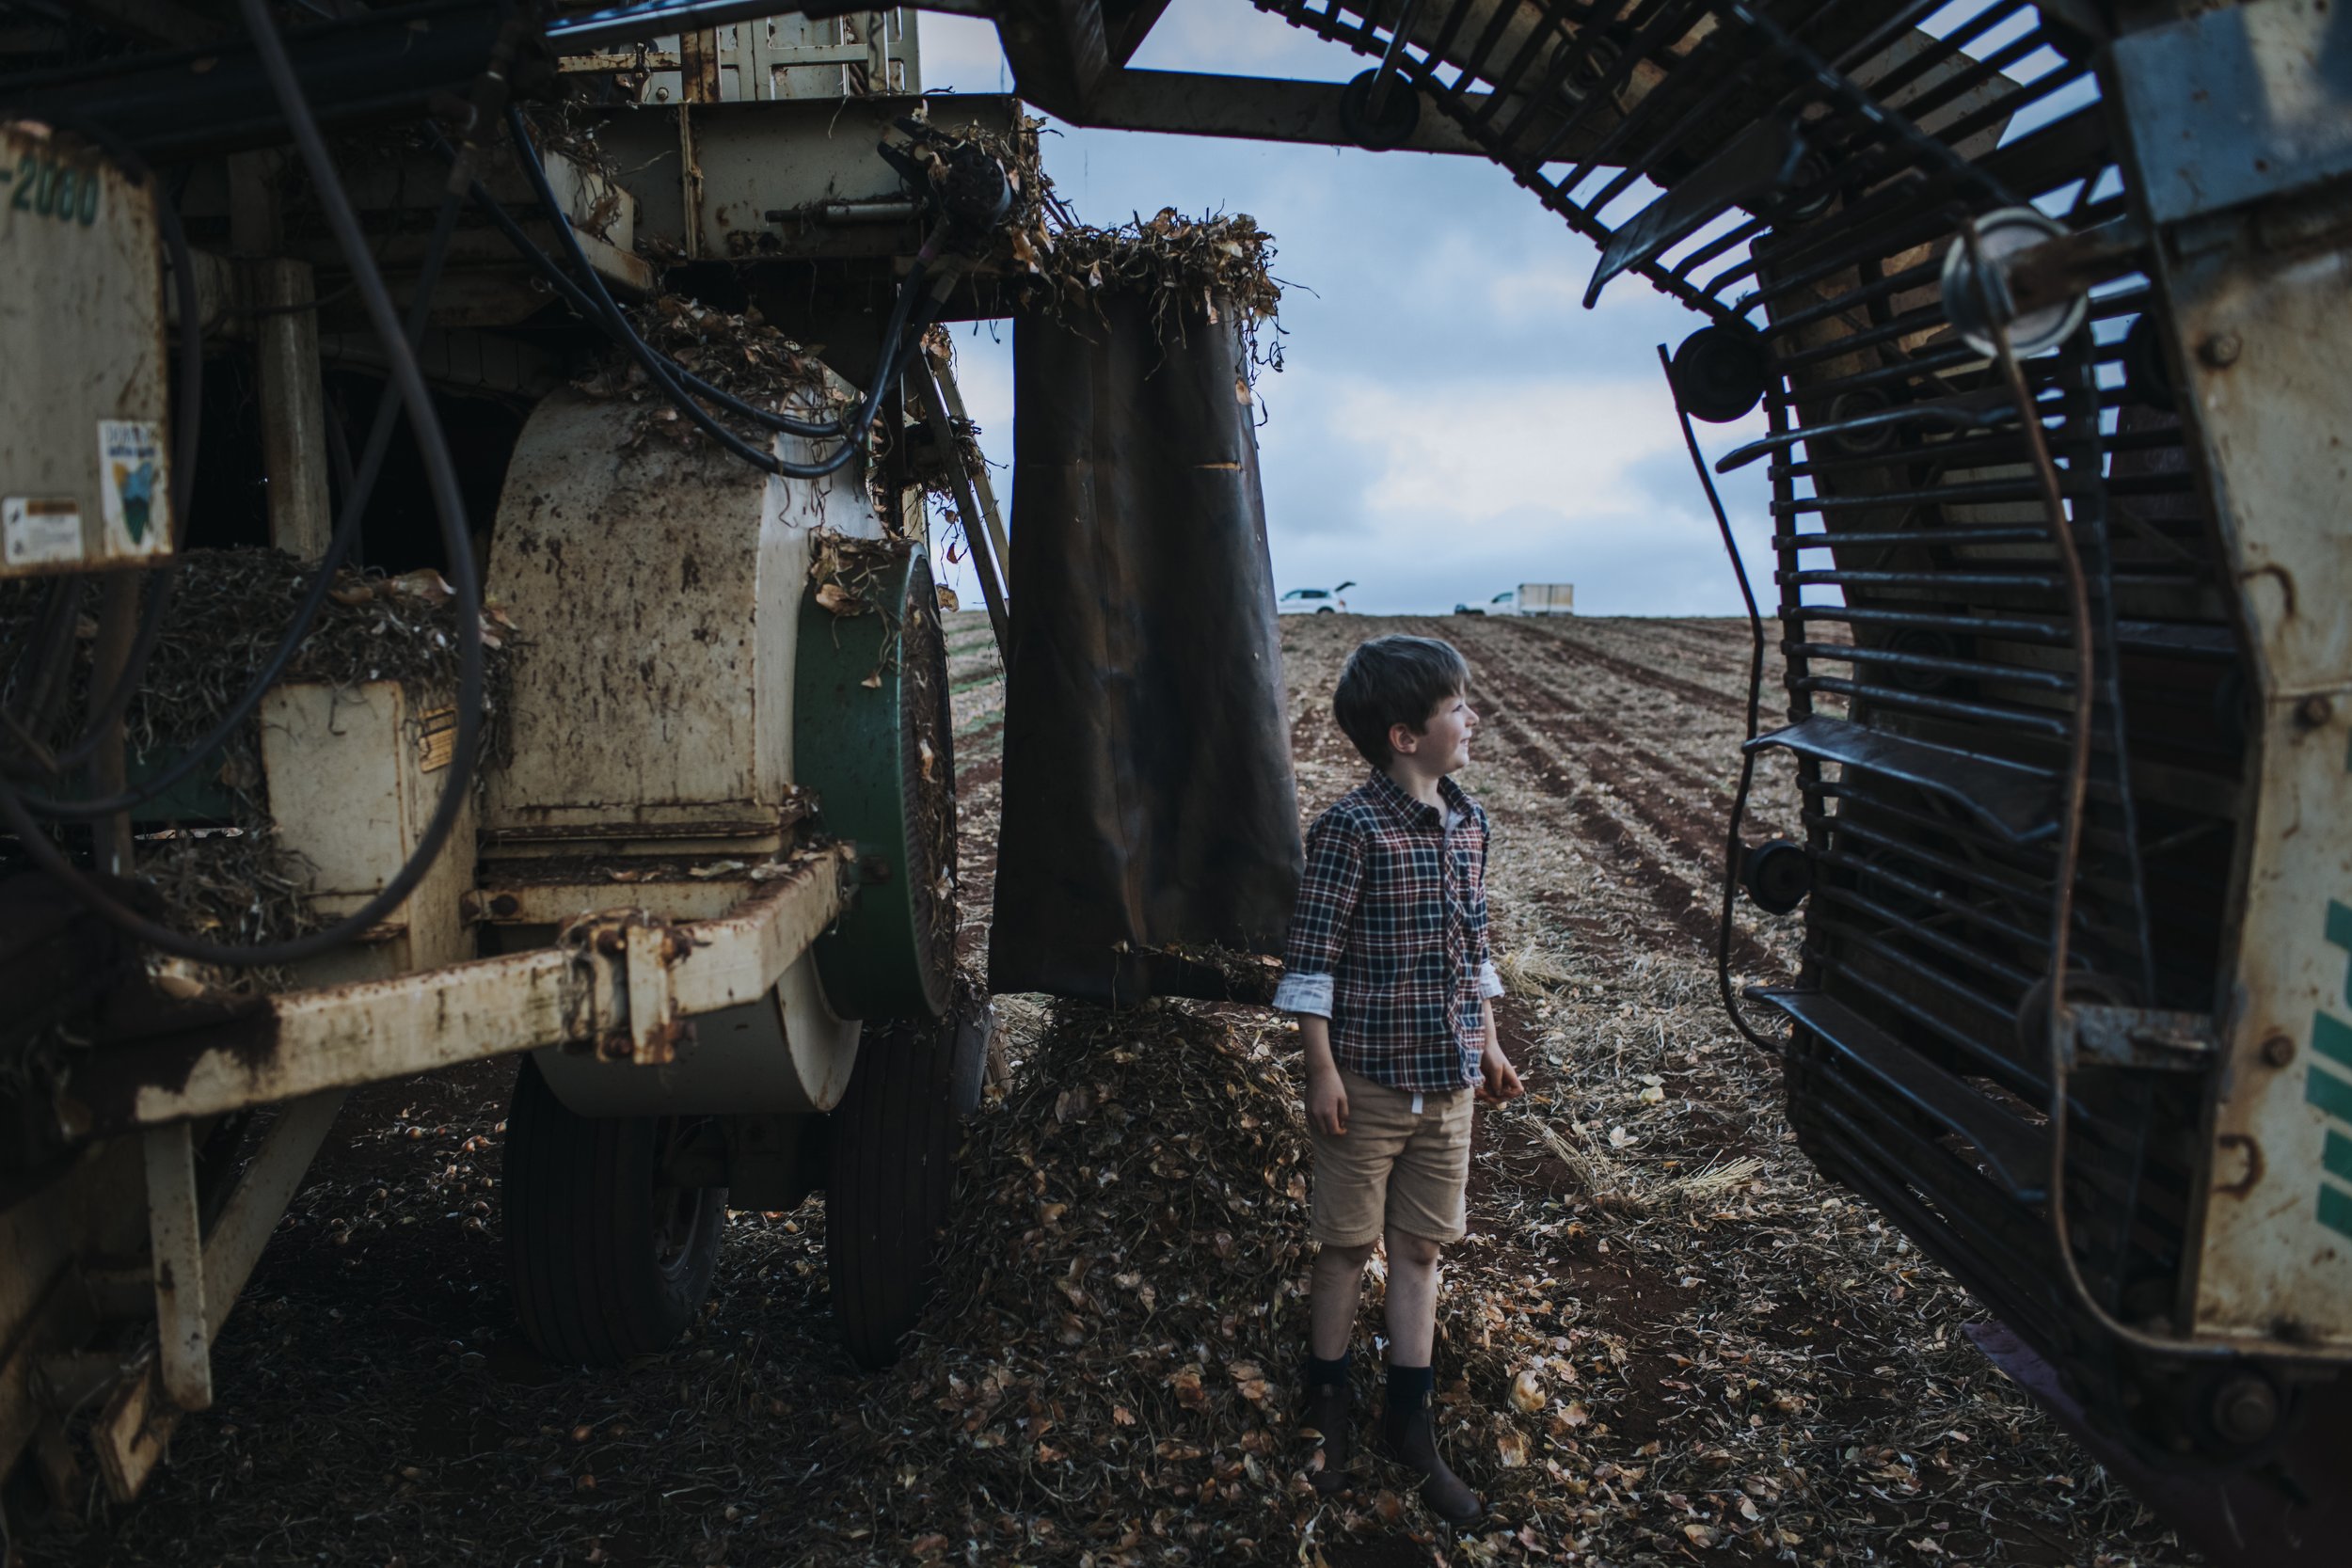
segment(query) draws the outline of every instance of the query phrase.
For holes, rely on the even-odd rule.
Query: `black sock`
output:
[[[1350,1366],[1350,1353],[1344,1349],[1339,1358],[1327,1360],[1313,1355],[1311,1350],[1306,1361],[1306,1383],[1310,1390],[1331,1386],[1345,1386],[1348,1381]]]
[[[1414,1368],[1392,1364],[1388,1369],[1386,1389],[1387,1409],[1392,1415],[1406,1415],[1421,1410],[1428,1404],[1434,1388],[1434,1369],[1428,1366]]]

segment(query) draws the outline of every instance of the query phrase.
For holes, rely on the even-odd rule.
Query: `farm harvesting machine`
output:
[[[974,262],[1011,203],[1009,165],[978,150],[1022,135],[1012,100],[967,97],[923,112],[915,27],[900,11],[735,25],[553,35],[534,11],[469,3],[331,8],[284,30],[270,5],[12,7],[0,46],[8,130],[0,244],[19,270],[4,305],[8,685],[5,1133],[0,1157],[0,1465],[31,1455],[56,1487],[95,1466],[118,1497],[137,1491],[179,1415],[212,1402],[210,1346],[352,1086],[521,1053],[501,1176],[515,1307],[533,1345],[556,1360],[610,1364],[669,1345],[707,1293],[725,1205],[773,1211],[832,1192],[834,1298],[850,1352],[879,1362],[914,1318],[948,1193],[957,1118],[978,1100],[990,1014],[955,971],[953,744],[923,486],[963,494],[973,552],[993,567],[961,398],[933,322],[993,310]],[[257,917],[278,886],[294,890],[290,917]]]
[[[1023,672],[1067,599],[1152,595],[1148,573],[1093,585],[1056,533],[997,528],[926,323],[1016,312],[999,242],[1022,184],[1014,100],[921,97],[914,15],[698,0],[580,8],[325,1],[284,30],[265,0],[25,0],[7,39],[8,565],[40,584],[7,698],[18,745],[0,795],[29,872],[8,882],[10,1039],[81,1029],[65,1072],[27,1046],[9,1067],[0,1461],[85,1411],[110,1481],[133,1489],[171,1414],[209,1399],[208,1338],[351,1085],[524,1051],[503,1197],[521,1319],[551,1354],[605,1359],[661,1342],[707,1279],[718,1189],[759,1208],[828,1185],[837,1298],[854,1345],[883,1354],[917,1296],[955,1106],[974,1094],[984,1016],[951,982],[952,759],[917,512],[920,466],[945,474],[1012,668],[1005,832],[1015,833]],[[1773,594],[1756,605],[1751,738],[1739,765],[1794,768],[1804,839],[1748,845],[1734,808],[1723,896],[1804,920],[1798,975],[1723,999],[1743,1034],[1780,1057],[1800,1145],[1964,1282],[2002,1324],[1986,1348],[2223,1560],[2339,1561],[2328,1529],[2352,1406],[2352,620],[2341,499],[2352,475],[2352,18],[2321,1],[1257,0],[1260,9],[1365,57],[1343,85],[1136,68],[1166,0],[952,0],[997,27],[1021,99],[1072,124],[1490,158],[1599,252],[1588,295],[1630,278],[1702,318],[1664,367],[1685,423],[1745,421],[1719,467],[1769,477]],[[368,559],[447,575],[455,650],[440,682],[256,682],[272,831],[310,861],[313,932],[238,956],[158,926],[129,876],[164,833],[195,833],[220,735],[161,758],[125,745],[120,697],[155,651],[153,608],[184,545],[270,540],[327,592],[378,483]],[[616,302],[757,310],[823,362],[785,396],[745,404]],[[528,639],[482,777],[482,581]],[[156,948],[206,963],[262,957],[294,980],[255,1001],[157,962]],[[1183,966],[1121,940],[1101,964],[1116,1001]],[[583,343],[623,352],[618,398],[572,386]],[[1787,664],[1784,721],[1759,721],[1767,619]],[[86,705],[65,725],[59,654],[85,628]],[[339,172],[333,134],[412,128]],[[321,389],[373,419],[355,453]],[[378,472],[404,413],[421,457]],[[1085,705],[1120,682],[1036,687]]]

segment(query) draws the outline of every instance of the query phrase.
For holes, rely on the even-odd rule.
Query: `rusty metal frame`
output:
[[[656,1066],[672,1059],[687,1020],[761,997],[838,915],[851,892],[847,849],[832,847],[803,852],[790,875],[771,881],[722,919],[673,924],[630,909],[586,915],[572,925],[563,944],[387,979],[283,994],[245,1015],[199,1031],[110,1046],[67,1090],[67,1109],[87,1136],[127,1132],[553,1045],[581,1045],[611,1060]]]

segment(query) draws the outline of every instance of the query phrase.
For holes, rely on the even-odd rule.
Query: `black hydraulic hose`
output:
[[[1711,508],[1743,597],[1751,633],[1751,653],[1746,708],[1746,738],[1752,741],[1757,734],[1765,642],[1760,613],[1751,582],[1725,512],[1696,440],[1693,425],[1674,381],[1671,357],[1664,344],[1657,347],[1691,458]],[[1785,1053],[1785,1044],[1755,1029],[1742,1014],[1731,981],[1729,958],[1740,863],[1742,854],[1741,828],[1753,781],[1755,753],[1744,746],[1726,836],[1725,861],[1715,958],[1718,985],[1723,1006],[1738,1031],[1755,1047],[1776,1057]]]
[[[22,804],[38,814],[65,820],[93,820],[157,800],[217,751],[251,715],[290,667],[326,603],[338,567],[357,543],[365,511],[389,451],[405,400],[388,394],[379,402],[358,474],[346,492],[334,535],[286,630],[269,657],[209,731],[140,784],[100,800],[72,800],[21,794]],[[430,304],[463,203],[462,190],[445,196],[420,267],[402,341],[412,349],[421,341]]]
[[[430,869],[469,799],[481,737],[484,680],[480,593],[457,475],[416,357],[282,42],[268,14],[268,0],[240,0],[238,5],[368,313],[389,363],[392,382],[409,408],[445,546],[458,619],[459,669],[453,755],[439,800],[415,851],[384,888],[355,911],[326,928],[288,942],[240,946],[186,937],[118,903],[50,842],[13,791],[0,784],[0,813],[32,859],[108,920],[154,947],[199,961],[223,964],[283,964],[312,957],[358,936],[405,901]]]
[[[902,341],[934,249],[928,242],[901,286],[884,334],[873,383],[834,454],[815,464],[796,464],[752,446],[702,407],[673,374],[669,363],[636,333],[589,262],[533,149],[520,111],[510,106],[507,115],[508,132],[519,161],[569,261],[579,274],[607,329],[677,409],[733,455],[762,470],[791,478],[817,479],[834,473],[853,460],[900,369]]]
[[[597,300],[573,281],[561,263],[547,254],[487,189],[477,181],[470,187],[470,199],[487,214],[519,256],[533,267],[568,305],[586,321],[604,324],[609,335],[613,330]],[[825,440],[849,434],[839,418],[815,421],[758,407],[719,388],[647,344],[646,351],[659,356],[672,377],[698,397],[778,433]],[[644,341],[622,317],[629,335]],[[453,150],[442,143],[444,156],[453,156]]]
[[[560,262],[548,255],[478,181],[471,188],[471,200],[488,215],[514,247],[581,318],[603,326],[609,336],[616,336],[597,301],[572,280]],[[657,356],[673,377],[697,396],[777,432],[815,439],[828,439],[847,434],[838,419],[821,421],[808,420],[760,408],[712,385],[648,344],[644,351]],[[629,336],[644,340],[629,327]]]

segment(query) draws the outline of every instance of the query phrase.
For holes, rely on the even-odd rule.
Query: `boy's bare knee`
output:
[[[1320,1266],[1338,1271],[1360,1272],[1368,1262],[1376,1243],[1368,1242],[1357,1246],[1340,1246],[1328,1243],[1323,1244],[1318,1254],[1317,1261]]]
[[[1391,1231],[1387,1238],[1389,1254],[1392,1263],[1419,1269],[1434,1268],[1441,1256],[1441,1243],[1430,1239],[1399,1231]]]

